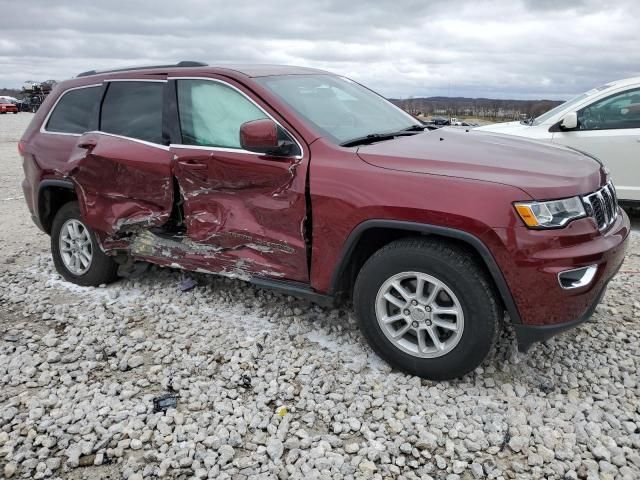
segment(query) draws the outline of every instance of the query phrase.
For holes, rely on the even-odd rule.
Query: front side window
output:
[[[640,128],[640,89],[633,89],[607,97],[583,108],[578,113],[578,122],[580,130],[623,129],[636,128]]]
[[[89,129],[90,119],[96,105],[100,98],[101,90],[100,86],[94,86],[69,90],[63,93],[50,116],[45,127],[45,131],[61,133],[81,134],[85,132]]]
[[[240,128],[242,124],[249,121],[267,118],[264,112],[238,91],[229,86],[213,81],[195,80],[177,80],[178,105],[183,144],[240,149]]]
[[[100,124],[100,131],[160,144],[162,143],[162,122],[163,92],[164,82],[117,81],[119,82],[110,82],[102,106]]]
[[[268,76],[255,79],[284,101],[301,116],[323,133],[331,140],[338,144],[369,135],[397,132],[420,124],[417,120],[379,95],[352,81],[342,77],[324,74],[314,74],[310,75],[294,75]]]

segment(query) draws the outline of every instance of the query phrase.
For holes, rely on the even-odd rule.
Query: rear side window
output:
[[[102,106],[100,124],[101,131],[156,143],[162,143],[162,114],[164,82],[146,82],[127,81],[123,82],[110,82]]]
[[[45,129],[50,132],[81,134],[88,130],[91,116],[98,101],[102,89],[98,86],[75,89],[65,92],[57,103],[46,125]]]

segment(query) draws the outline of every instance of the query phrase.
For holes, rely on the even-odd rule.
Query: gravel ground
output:
[[[532,349],[527,355],[516,354],[511,335],[504,334],[494,358],[460,381],[433,383],[393,371],[364,345],[350,309],[325,309],[258,289],[240,281],[193,274],[199,286],[185,293],[177,289],[184,273],[156,267],[137,280],[124,280],[104,288],[82,288],[63,282],[55,272],[48,252],[48,238],[31,224],[19,185],[22,173],[15,143],[32,115],[0,116],[0,209],[2,253],[0,265],[0,478],[244,478],[444,478],[448,480],[477,478],[640,479],[640,297],[640,234],[634,232],[628,257],[590,323]],[[153,398],[166,394],[177,396],[177,408],[154,414]]]

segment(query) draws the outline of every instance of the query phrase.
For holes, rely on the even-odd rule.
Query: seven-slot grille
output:
[[[581,198],[586,206],[586,214],[594,218],[600,231],[604,231],[614,223],[618,213],[618,205],[616,193],[612,183],[610,182],[597,191]]]

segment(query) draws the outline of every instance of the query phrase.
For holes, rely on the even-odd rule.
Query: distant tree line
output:
[[[430,97],[428,98],[389,99],[394,103],[413,115],[434,116],[494,118],[507,119],[516,119],[536,117],[562,103],[562,101],[544,100],[508,100],[481,98],[449,97]]]
[[[19,89],[0,88],[0,96],[8,96],[12,97],[17,98],[22,95],[22,91]]]

